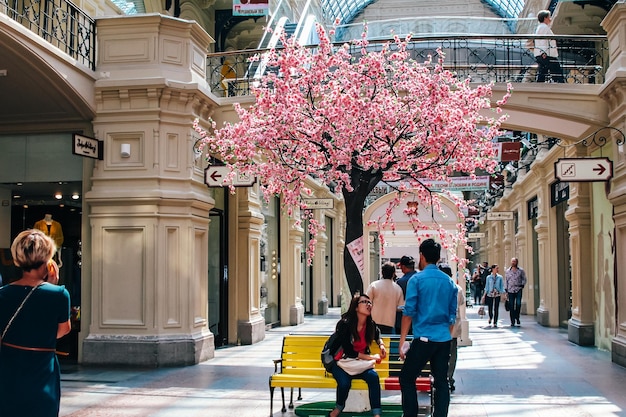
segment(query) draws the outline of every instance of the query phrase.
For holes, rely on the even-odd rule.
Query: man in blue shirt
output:
[[[400,358],[404,363],[399,377],[402,396],[403,417],[418,417],[418,403],[415,380],[429,360],[432,375],[434,379],[434,408],[433,417],[447,417],[450,397],[447,375],[452,330],[456,319],[458,289],[454,281],[437,267],[441,252],[441,245],[432,239],[426,239],[421,244],[419,250],[420,254],[419,267],[421,271],[408,282],[401,328],[400,347],[404,344],[409,329],[412,324],[413,340],[407,353],[401,349]]]

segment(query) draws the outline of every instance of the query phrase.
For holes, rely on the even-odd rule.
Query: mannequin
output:
[[[49,236],[54,240],[57,247],[57,251],[54,258],[56,258],[59,267],[62,267],[61,254],[62,245],[64,241],[64,237],[61,224],[59,222],[52,219],[52,214],[46,213],[43,219],[38,221],[34,224],[34,228],[42,231]]]

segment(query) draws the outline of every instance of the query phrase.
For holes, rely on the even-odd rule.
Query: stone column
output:
[[[518,229],[516,233],[515,229],[511,232],[515,233],[515,242],[513,252],[518,259],[518,265],[525,270],[527,278],[527,283],[523,291],[522,296],[521,314],[528,314],[528,310],[532,313],[537,306],[534,306],[532,294],[533,286],[531,262],[532,258],[532,254],[527,245],[527,221],[528,215],[526,206],[526,202],[521,198],[521,189],[514,191],[519,201],[512,204],[520,208],[518,212]]]
[[[302,276],[301,261],[304,231],[301,226],[296,226],[295,220],[286,216],[281,216],[281,301],[280,305],[281,313],[281,325],[283,326],[300,324],[304,322],[304,308],[301,297],[301,282]]]
[[[242,188],[237,191],[237,198],[236,213],[232,213],[237,219],[237,233],[236,240],[230,247],[235,250],[229,250],[229,260],[231,273],[235,278],[234,284],[237,288],[233,291],[229,289],[231,297],[235,299],[235,312],[237,319],[237,328],[238,342],[244,345],[252,344],[265,339],[265,321],[260,311],[260,252],[261,230],[263,223],[263,218],[257,187]],[[231,279],[229,284],[234,285]]]
[[[591,244],[593,240],[591,226],[590,183],[576,182],[578,183],[570,183],[570,190],[569,207],[565,214],[567,220],[569,224],[572,284],[572,316],[568,323],[568,338],[571,342],[584,346],[594,346],[594,307],[593,263],[589,261],[589,254],[593,253]]]
[[[537,233],[539,259],[540,303],[537,309],[537,322],[544,326],[550,326],[551,289],[550,285],[551,269],[550,251],[551,252],[549,229],[549,194],[547,186],[543,186],[537,191],[538,207],[539,213],[535,230]],[[533,168],[534,174],[540,179],[539,183],[543,183],[545,170],[541,167],[537,166]]]
[[[616,141],[623,140],[623,135],[616,134],[613,136],[614,174],[612,181],[612,188],[609,199],[614,208],[615,238],[615,251],[616,255],[614,271],[617,285],[615,289],[616,297],[616,334],[612,344],[612,361],[626,367],[626,296],[626,257],[620,255],[626,253],[626,157],[624,153],[624,144],[618,146]],[[602,22],[603,26],[607,32],[610,50],[610,65],[607,71],[606,79],[600,96],[609,103],[609,111],[610,125],[620,129],[623,134],[626,129],[626,3],[620,1],[614,5]]]
[[[194,137],[191,123],[196,115],[206,116],[212,105],[205,92],[206,51],[212,40],[196,23],[155,15],[98,19],[98,65],[100,78],[95,82],[97,113],[93,123],[95,136],[104,142],[104,160],[96,162],[92,175],[91,187],[85,195],[91,229],[90,242],[85,242],[83,248],[92,248],[91,263],[84,266],[92,281],[83,287],[90,289],[91,309],[83,347],[82,363],[96,365],[167,366],[194,364],[214,356],[213,336],[208,328],[208,213],[213,203],[203,182],[203,172],[193,154]]]
[[[323,315],[327,313],[328,301],[327,297],[330,293],[326,288],[326,281],[325,279],[327,248],[328,237],[325,231],[318,234],[316,238],[317,240],[315,255],[313,259],[313,291],[314,299],[317,303],[313,310],[319,315]],[[325,217],[324,210],[317,210],[314,214],[316,219],[320,224],[324,225]],[[326,307],[323,306],[324,302],[325,298]]]

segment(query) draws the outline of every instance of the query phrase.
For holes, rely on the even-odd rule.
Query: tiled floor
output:
[[[522,327],[488,327],[486,319],[479,318],[475,309],[468,309],[468,316],[472,346],[460,348],[456,375],[456,390],[452,396],[449,417],[504,417],[509,416],[532,417],[599,417],[626,416],[626,369],[611,363],[610,353],[587,347],[581,347],[570,343],[564,330],[541,327],[531,316],[522,316]],[[195,366],[152,370],[81,369],[62,376],[61,416],[115,416],[192,417],[199,416],[222,417],[260,417],[269,415],[269,397],[268,378],[273,370],[272,359],[280,356],[282,336],[290,332],[332,331],[338,318],[338,309],[332,309],[328,316],[306,317],[303,325],[277,328],[267,332],[265,341],[254,345],[217,349],[215,358]],[[295,403],[333,400],[333,390],[303,390],[303,400]],[[276,391],[273,416],[293,417],[293,411],[280,413],[280,393]],[[400,404],[399,392],[383,392],[383,402]]]

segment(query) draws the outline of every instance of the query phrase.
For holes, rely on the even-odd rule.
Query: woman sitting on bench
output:
[[[378,328],[371,317],[372,302],[367,295],[361,295],[353,298],[347,312],[343,314],[336,327],[342,348],[335,358],[338,360],[342,358],[356,358],[366,361],[374,360],[378,363],[385,358],[387,353]],[[333,365],[332,372],[333,376],[337,382],[336,399],[336,407],[329,413],[329,417],[338,417],[344,408],[351,385],[352,379],[362,379],[367,383],[371,410],[374,417],[380,417],[381,411],[381,390],[378,373],[372,368],[355,375],[351,375],[339,366],[337,362]],[[370,343],[375,340],[379,343],[380,355],[370,355]]]

